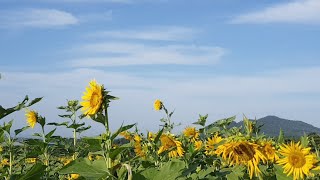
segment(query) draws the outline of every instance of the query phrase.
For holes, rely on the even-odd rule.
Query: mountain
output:
[[[261,128],[261,132],[262,132],[268,136],[274,137],[279,135],[280,128],[284,131],[284,135],[287,137],[299,137],[304,135],[304,133],[308,134],[311,133],[315,133],[320,134],[320,128],[315,127],[307,123],[301,121],[297,121],[280,118],[276,116],[267,116],[257,120],[257,125],[263,125]],[[235,127],[243,126],[243,121],[237,122],[239,123],[233,122],[230,126],[232,127],[237,126]]]

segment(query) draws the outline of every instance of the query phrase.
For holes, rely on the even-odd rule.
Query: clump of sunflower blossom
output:
[[[195,142],[199,137],[200,133],[199,135],[199,131],[196,130],[195,127],[187,127],[183,132],[184,136],[188,138],[191,142]]]
[[[279,158],[279,156],[277,155],[275,147],[272,145],[272,141],[270,140],[265,140],[260,143],[261,150],[267,159],[268,160],[271,162],[276,162]]]
[[[136,155],[141,157],[144,158],[146,157],[146,151],[147,146],[143,145],[142,144],[142,138],[138,135],[136,134],[134,137],[134,151],[136,154]]]
[[[123,136],[125,139],[130,141],[131,139],[132,141],[132,136],[128,131],[124,131],[119,134],[119,135]]]
[[[9,166],[9,159],[5,158],[4,160],[3,158],[0,164],[3,166]]]
[[[222,137],[217,134],[216,134],[211,138],[209,137],[206,143],[205,152],[206,155],[215,155],[215,145],[219,143],[223,140]]]
[[[194,142],[194,147],[196,151],[202,150],[201,149],[203,144],[204,143],[200,140]]]
[[[80,104],[83,106],[82,111],[83,111],[85,115],[94,115],[99,111],[103,101],[103,87],[94,80],[90,81],[90,82],[88,87],[86,87],[86,91],[82,97],[83,101]]]
[[[71,174],[68,176],[68,180],[75,180],[79,178],[81,176],[78,174]]]
[[[154,109],[157,111],[161,110],[163,106],[163,103],[158,99],[156,99],[154,103]]]
[[[230,165],[230,166],[235,165],[244,165],[248,168],[250,179],[252,179],[254,173],[257,177],[261,172],[258,166],[260,161],[260,160],[265,161],[266,161],[266,157],[264,155],[259,149],[259,145],[246,141],[241,141],[237,142],[235,141],[231,141],[229,142],[224,144],[217,147],[216,153],[217,155],[221,155],[224,160],[227,160]]]
[[[284,171],[287,175],[288,176],[292,174],[293,174],[293,179],[295,180],[300,179],[304,179],[305,176],[309,176],[311,174],[310,170],[315,167],[315,163],[317,163],[316,155],[310,153],[310,147],[306,148],[303,148],[299,142],[295,144],[296,143],[292,142],[289,145],[285,144],[281,145],[280,148],[279,152],[283,157],[277,161],[278,164],[283,165]]]
[[[28,125],[32,128],[34,128],[34,127],[37,122],[38,116],[37,112],[30,110],[27,109],[26,112],[25,116],[26,116],[27,121]]]
[[[168,155],[169,155],[170,158],[177,157],[182,157],[184,154],[184,149],[182,147],[182,143],[174,138],[173,136],[168,134],[169,135],[164,134],[160,136],[161,145],[163,145],[159,148],[158,153],[159,154],[160,154],[165,151],[169,151]]]
[[[155,140],[156,136],[156,135],[151,132],[148,132],[147,136],[148,140],[153,141]]]
[[[27,158],[26,157],[25,162],[29,164],[33,164],[36,163],[37,159],[38,158]]]

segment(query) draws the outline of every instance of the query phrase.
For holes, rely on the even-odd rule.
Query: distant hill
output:
[[[279,135],[280,128],[284,131],[284,135],[287,137],[298,137],[303,136],[304,133],[308,134],[311,133],[316,133],[320,134],[320,128],[315,127],[307,123],[301,121],[297,121],[280,118],[276,116],[267,116],[257,120],[257,124],[259,125],[263,125],[261,128],[261,132],[262,132],[268,136],[274,137]],[[239,123],[233,122],[230,126],[232,127],[237,126],[235,127],[243,126],[243,121],[237,122]]]

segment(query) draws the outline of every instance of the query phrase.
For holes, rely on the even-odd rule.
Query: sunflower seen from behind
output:
[[[293,175],[293,179],[296,180],[301,179],[305,179],[305,176],[309,176],[310,174],[310,170],[315,167],[314,163],[317,163],[317,158],[314,154],[310,153],[311,148],[303,148],[299,141],[298,143],[291,142],[290,144],[284,144],[280,146],[280,148],[279,153],[283,156],[276,162],[281,165],[282,165],[284,170],[283,172],[288,176]]]
[[[99,84],[94,80],[90,81],[88,88],[87,86],[85,91],[83,97],[82,95],[82,100],[84,100],[80,103],[83,107],[82,110],[85,115],[94,115],[100,110],[103,100],[103,86]]]
[[[25,116],[26,116],[27,123],[31,128],[35,128],[33,127],[36,125],[38,117],[38,115],[36,111],[28,110],[27,108],[26,112]]]

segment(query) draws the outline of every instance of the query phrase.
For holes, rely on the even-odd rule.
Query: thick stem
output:
[[[77,139],[76,134],[76,129],[73,129],[73,137],[74,139],[73,143],[75,151],[73,156],[73,160],[77,159],[76,158],[76,143]]]
[[[12,173],[12,163],[13,159],[12,154],[12,150],[10,147],[9,158],[9,174],[11,177]],[[10,144],[10,146],[11,146],[11,145]]]
[[[110,169],[112,166],[112,162],[110,156],[110,152],[112,144],[110,137],[111,133],[109,127],[108,116],[108,112],[107,107],[108,109],[108,103],[105,104],[105,110],[104,108],[105,112],[104,111],[105,115],[105,121],[106,135],[107,135],[105,143],[105,159],[107,168]]]

